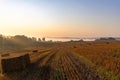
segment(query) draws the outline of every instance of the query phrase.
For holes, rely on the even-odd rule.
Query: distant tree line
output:
[[[6,36],[0,35],[0,47],[3,46],[14,46],[21,47],[34,46],[38,46],[41,44],[39,43],[46,42],[45,39],[46,38],[41,38],[43,39],[39,38],[38,39],[34,37],[28,37],[24,35],[8,36]]]
[[[107,37],[109,38],[101,38],[94,40],[97,41],[116,41],[116,39],[112,37]]]

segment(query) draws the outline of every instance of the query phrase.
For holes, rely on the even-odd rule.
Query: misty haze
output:
[[[0,0],[0,80],[120,80],[120,23],[120,0]]]

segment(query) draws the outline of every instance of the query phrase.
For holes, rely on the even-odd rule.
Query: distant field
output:
[[[81,56],[82,56],[89,60],[95,65],[96,65],[98,72],[102,72],[104,73],[103,76],[106,75],[113,79],[114,80],[114,79],[116,80],[120,80],[120,42],[108,42],[110,43],[106,42],[101,42],[103,43],[90,43],[87,45],[78,45],[77,48],[72,48],[73,51]]]
[[[28,51],[19,53],[19,55],[29,53],[31,63],[29,67],[24,70],[20,71],[16,71],[7,73],[8,74],[3,74],[0,78],[0,79],[5,80],[120,80],[120,42],[69,42],[65,43],[60,43],[60,45],[58,46],[54,46],[46,48],[29,48]],[[9,55],[11,56],[5,57],[7,58],[11,58],[16,55],[14,54]]]

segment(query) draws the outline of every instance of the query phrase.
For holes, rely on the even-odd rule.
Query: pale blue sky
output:
[[[30,36],[34,36],[38,37],[43,36],[50,36],[48,37],[57,36],[62,36],[89,37],[111,36],[120,36],[120,4],[120,0],[1,0],[0,3],[0,30],[1,34],[9,35],[22,34]]]

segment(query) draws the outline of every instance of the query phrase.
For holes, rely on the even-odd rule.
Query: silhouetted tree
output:
[[[45,37],[44,38],[43,36],[42,41],[45,41]]]
[[[38,38],[38,42],[41,42],[41,38]]]
[[[34,37],[32,37],[33,42],[34,41],[36,41],[38,40]]]
[[[0,36],[0,44],[2,44],[3,40],[3,36],[1,34]]]

